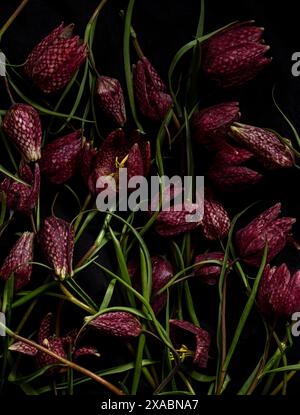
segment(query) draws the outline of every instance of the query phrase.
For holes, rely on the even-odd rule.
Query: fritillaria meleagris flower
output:
[[[200,278],[204,282],[209,285],[213,285],[217,284],[221,271],[222,265],[215,264],[211,263],[212,264],[208,264],[200,265],[194,268],[194,275]],[[199,263],[203,261],[219,261],[222,263],[224,260],[224,252],[210,252],[208,253],[200,254],[195,257],[194,264]]]
[[[281,210],[281,204],[278,203],[265,211],[246,226],[238,231],[236,234],[236,242],[239,253],[244,262],[250,265],[259,266],[261,262],[266,242],[268,243],[268,248],[267,261],[270,262],[285,246],[293,224],[295,223],[296,219],[289,217],[279,217]]]
[[[62,184],[69,180],[76,172],[79,166],[81,147],[81,131],[77,130],[63,137],[58,138],[47,144],[42,150],[41,167],[41,171],[44,172],[49,181],[55,184]]]
[[[226,142],[222,146],[216,154],[214,158],[214,162],[218,165],[233,166],[237,166],[242,164],[246,162],[254,156],[250,151],[244,148],[231,145]]]
[[[128,180],[134,176],[148,176],[150,169],[151,158],[150,147],[150,143],[145,141],[138,135],[131,137],[126,137],[124,131],[121,129],[117,129],[112,132],[102,143],[93,161],[94,166],[89,178],[89,187],[92,192],[101,191],[101,178],[105,178],[109,176],[113,177],[118,185],[119,168],[127,168],[127,176]]]
[[[100,334],[111,336],[125,338],[133,337],[137,337],[141,334],[142,326],[138,319],[132,314],[128,312],[108,312],[90,320],[88,324],[90,326],[97,330]]]
[[[226,102],[224,103],[218,104],[204,109],[195,114],[192,119],[193,136],[200,144],[204,145],[209,149],[214,149],[219,147],[223,144],[231,125],[240,119],[239,102]]]
[[[208,360],[208,355],[210,344],[211,339],[209,333],[205,330],[187,321],[173,319],[169,321],[170,325],[170,336],[173,343],[176,348],[181,347],[178,350],[179,356],[183,359],[185,355],[190,356],[188,355],[193,355],[193,363],[201,368],[206,368]]]
[[[73,36],[73,23],[65,27],[63,23],[56,28],[36,46],[28,56],[24,69],[28,77],[31,78],[35,85],[45,93],[50,93],[58,91],[66,85],[71,79],[74,74],[85,60],[87,56],[87,45],[77,36]]]
[[[249,188],[251,186],[259,182],[263,176],[256,171],[246,166],[242,166],[241,164],[248,161],[249,159],[253,158],[253,154],[246,149],[234,147],[226,143],[219,149],[219,150],[213,160],[212,165],[208,173],[209,177],[215,186],[221,191],[238,191]]]
[[[221,87],[229,87],[242,84],[252,79],[266,66],[271,62],[271,58],[265,56],[267,51],[269,50],[269,46],[265,45],[262,38],[263,28],[255,26],[252,21],[247,21],[232,25],[211,37],[205,44],[203,50],[203,69],[209,78],[218,82]]]
[[[10,107],[10,108],[5,115],[2,126],[4,131],[21,154],[27,161],[37,161],[41,156],[41,147],[42,133],[40,117],[37,111],[31,106],[26,104],[18,103]]]
[[[250,185],[251,186],[256,184],[261,181],[263,175],[245,166],[219,166],[221,167],[214,166],[214,168],[209,171],[209,176],[213,183],[219,190],[224,191],[239,191],[244,189],[248,189]]]
[[[205,238],[212,240],[216,240],[225,238],[228,234],[230,227],[230,219],[228,213],[220,202],[216,200],[210,191],[206,190],[205,192],[204,207],[204,213],[202,221],[200,223],[200,229]]]
[[[270,265],[267,265],[263,274],[260,284],[258,292],[257,300],[259,308],[263,313],[275,316],[275,317],[286,316],[290,316],[295,312],[300,311],[300,271],[298,271],[292,276],[286,264],[282,264],[277,267],[275,266],[271,268]]]
[[[51,215],[45,219],[41,230],[39,234],[39,244],[50,266],[53,267],[56,276],[61,280],[68,276],[72,276],[73,274],[72,264],[74,245],[74,232],[69,222]]]
[[[9,254],[6,258],[0,270],[0,279],[6,281],[14,273],[14,282],[16,290],[20,290],[30,282],[32,271],[32,266],[31,262],[33,259],[33,250],[34,234],[29,232],[24,232],[20,237],[12,248]]]
[[[6,202],[8,208],[26,215],[30,214],[32,209],[36,206],[38,200],[40,189],[40,172],[39,165],[36,163],[34,167],[34,173],[32,173],[31,169],[28,164],[23,164],[20,168],[20,178],[26,183],[28,183],[28,185],[16,181],[11,178],[5,178],[0,185],[0,189],[6,194]]]
[[[147,58],[143,56],[138,62],[134,68],[133,75],[135,94],[138,106],[143,115],[153,121],[159,121],[163,119],[172,104],[172,97],[167,93],[167,89],[160,77]]]
[[[71,347],[73,358],[77,358],[84,355],[98,355],[97,350],[90,346],[84,346],[78,347],[73,344],[78,332],[76,331],[69,333],[65,336],[59,337],[54,334],[54,321],[52,313],[48,313],[43,319],[40,325],[38,333],[38,344],[61,357],[67,359],[70,348]],[[21,341],[17,341],[9,349],[23,354],[35,357],[37,367],[40,368],[50,365],[54,365],[60,363],[55,357],[51,356],[45,352],[40,351],[35,347],[27,344]],[[48,373],[49,375],[53,375],[56,371],[60,371],[58,367],[50,367]]]
[[[167,297],[166,293],[164,292],[158,295],[155,294],[160,290],[169,282],[173,275],[174,271],[172,266],[169,261],[161,256],[151,256],[152,274],[152,288],[151,305],[155,313],[158,314],[164,307],[166,303]],[[131,260],[128,265],[129,274],[132,280],[132,284],[136,289],[140,290],[141,286],[140,273],[140,269],[138,261],[135,260]]]
[[[292,153],[288,146],[282,143],[274,132],[261,128],[238,123],[234,123],[230,129],[230,133],[231,137],[251,151],[255,156],[263,165],[265,167],[269,169],[274,169],[292,167],[294,164],[294,158]]]
[[[126,120],[126,114],[124,98],[123,91],[120,82],[116,79],[110,77],[104,76],[100,76],[97,80],[95,93],[98,104],[103,113],[116,124],[121,127],[125,126]]]

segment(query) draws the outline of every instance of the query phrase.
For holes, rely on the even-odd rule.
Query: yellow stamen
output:
[[[186,357],[192,356],[195,354],[186,347],[188,346],[183,345],[179,348],[181,349],[176,349],[177,353],[179,354],[179,358],[182,363],[184,361]],[[174,356],[172,352],[169,353],[170,359],[170,360],[174,360]]]
[[[121,159],[121,162],[118,161],[118,157],[116,157],[115,162],[116,168],[119,169],[124,167],[126,163],[129,156],[129,154],[127,154],[123,159],[122,161]]]

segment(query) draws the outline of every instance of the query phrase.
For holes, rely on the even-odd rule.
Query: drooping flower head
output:
[[[45,93],[50,93],[58,91],[66,85],[71,79],[74,74],[85,60],[87,56],[87,45],[77,36],[73,36],[73,23],[65,27],[63,23],[56,28],[37,45],[28,56],[24,70],[28,77],[31,78],[35,85]]]
[[[2,126],[4,131],[21,154],[27,161],[35,161],[41,158],[41,149],[42,131],[40,118],[38,112],[31,106],[27,104],[17,103],[10,107],[10,108],[5,115]]]

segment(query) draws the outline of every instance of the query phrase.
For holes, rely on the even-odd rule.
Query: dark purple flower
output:
[[[6,202],[8,208],[26,215],[30,215],[31,211],[36,205],[38,200],[40,189],[40,172],[39,165],[35,163],[34,170],[34,175],[28,165],[24,164],[20,168],[20,178],[26,183],[28,183],[28,185],[18,182],[10,178],[5,178],[3,182],[0,184],[0,188],[6,195]]]
[[[201,278],[201,280],[209,285],[213,285],[217,284],[221,271],[223,265],[213,264],[206,264],[204,265],[200,265],[194,269],[194,275]],[[203,261],[217,261],[224,262],[224,252],[208,252],[210,253],[200,254],[195,257],[194,264],[199,263]]]
[[[153,121],[159,121],[163,119],[172,104],[172,97],[167,93],[167,89],[160,77],[146,57],[141,58],[133,70],[135,94],[138,106],[143,115]]]
[[[298,271],[292,276],[286,264],[282,264],[278,267],[275,266],[271,268],[268,264],[266,267],[260,283],[257,299],[259,308],[263,313],[273,315],[277,317],[284,316],[290,316],[295,312],[300,311],[300,271]]]
[[[209,177],[213,183],[219,190],[224,191],[239,191],[247,188],[258,183],[264,177],[259,173],[247,167],[243,166],[223,166],[213,165],[209,172]]]
[[[30,282],[32,271],[32,264],[30,263],[33,259],[33,248],[34,234],[29,232],[24,232],[12,248],[9,254],[6,258],[0,270],[0,280],[6,281],[14,273],[14,278],[15,290],[20,290]]]
[[[230,135],[239,143],[243,145],[252,152],[261,163],[268,169],[274,169],[292,167],[294,164],[294,159],[292,151],[286,145],[281,142],[275,133],[265,129],[248,125],[238,123],[234,123],[231,127]]]
[[[63,137],[58,138],[47,144],[42,151],[41,166],[41,171],[45,173],[49,181],[55,184],[62,184],[69,180],[77,171],[79,163],[81,150],[81,131],[77,130]]]
[[[74,358],[85,355],[90,355],[99,356],[96,349],[90,346],[84,346],[78,347],[74,342],[77,335],[78,331],[74,331],[63,337],[59,337],[54,334],[54,322],[52,313],[48,313],[41,322],[38,333],[38,344],[46,348],[50,351],[67,360],[67,353],[71,350]],[[51,356],[45,352],[41,352],[35,347],[22,342],[21,340],[13,344],[9,349],[26,355],[35,356],[37,368],[41,368],[50,365],[54,365],[60,363],[56,358]],[[49,369],[48,375],[52,375],[59,369],[54,367]]]
[[[262,38],[263,30],[262,28],[254,26],[252,21],[248,21],[235,24],[211,37],[204,46],[203,55],[203,68],[208,77],[216,81],[223,87],[229,87],[239,85],[254,78],[260,71],[271,62],[271,58],[264,56],[269,49],[269,46],[265,45]]]
[[[194,115],[192,121],[193,133],[194,137],[200,144],[204,145],[209,149],[213,149],[218,148],[223,145],[230,127],[234,121],[238,121],[240,118],[239,102],[226,102],[224,103],[218,104],[202,110]]]
[[[236,242],[240,256],[241,256],[244,262],[250,265],[259,266],[261,262],[264,249],[266,242],[268,243],[268,247],[267,262],[270,262],[285,246],[293,224],[295,223],[296,219],[289,217],[285,217],[279,218],[281,210],[281,204],[279,202],[265,211],[251,222],[245,227],[239,230],[236,234]]]
[[[4,131],[13,143],[24,158],[28,161],[37,161],[41,156],[41,147],[42,133],[41,124],[38,112],[30,105],[17,103],[10,107],[10,108],[5,115],[2,126]]]
[[[72,276],[73,274],[72,264],[74,245],[74,235],[73,230],[70,224],[64,220],[51,215],[45,219],[39,235],[39,243],[50,266],[52,266],[57,277],[62,280],[67,276]]]
[[[137,337],[141,334],[142,326],[138,319],[132,314],[127,312],[108,312],[97,317],[91,320],[88,324],[102,334],[112,336],[125,338],[132,337]]]
[[[151,160],[150,143],[145,141],[138,135],[131,137],[126,137],[122,129],[117,129],[112,132],[102,143],[96,156],[93,161],[94,166],[91,174],[89,178],[89,187],[92,192],[101,191],[101,177],[106,178],[108,175],[114,177],[118,185],[119,169],[124,167],[127,168],[127,175],[128,179],[136,175],[145,176],[149,174]]]
[[[73,36],[73,23],[65,27],[63,23],[56,28],[36,46],[29,55],[26,62],[25,69],[26,74],[31,78],[37,87],[46,93],[56,92],[65,86],[71,79],[74,74],[85,60],[87,56],[87,45],[81,41],[78,36]]]
[[[156,218],[155,225],[155,229],[158,234],[164,237],[169,237],[174,236],[191,231],[199,226],[201,218],[201,206],[200,202],[194,203],[190,202],[186,197],[185,190],[182,186],[182,184],[178,182],[179,183],[168,184],[164,186],[163,198],[162,203],[161,210]],[[158,192],[152,199],[149,207],[149,211],[151,215],[159,209],[159,203],[160,193]]]
[[[155,313],[158,314],[164,307],[166,303],[167,298],[166,291],[156,296],[156,293],[162,289],[170,280],[174,274],[173,268],[169,261],[161,256],[154,256],[151,258],[152,272],[152,288],[151,305]],[[132,283],[135,288],[140,291],[141,287],[140,274],[140,269],[139,264],[137,260],[134,259],[129,262],[128,267],[129,274],[132,280]]]
[[[119,126],[122,127],[126,124],[126,114],[124,98],[123,91],[120,82],[116,79],[110,77],[104,76],[100,76],[97,80],[95,93],[97,102],[98,102],[100,108],[105,115]]]
[[[205,330],[187,321],[173,319],[169,321],[170,325],[170,333],[171,339],[175,346],[175,347],[179,347],[183,345],[184,349],[186,349],[185,345],[188,346],[193,355],[193,363],[202,368],[206,368],[208,360],[208,355],[210,344],[211,339],[209,333]],[[177,350],[180,354],[181,349]]]
[[[210,191],[206,190],[206,193],[204,201],[204,213],[202,221],[200,223],[200,229],[203,234],[207,239],[212,240],[216,240],[225,238],[228,234],[230,227],[230,219],[227,212],[221,203],[215,199],[212,195]]]
[[[224,142],[222,146],[219,150],[214,158],[214,163],[215,165],[224,166],[237,166],[242,164],[255,156],[251,152],[244,148],[236,147],[235,147],[231,145],[226,142]]]

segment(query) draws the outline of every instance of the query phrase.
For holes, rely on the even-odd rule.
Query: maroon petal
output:
[[[53,315],[52,313],[48,313],[43,319],[40,325],[38,335],[38,340],[39,344],[42,344],[44,340],[45,339],[49,338],[53,335],[54,331],[54,320]]]
[[[220,148],[220,149],[215,158],[214,159],[214,164],[217,166],[237,166],[247,161],[251,158],[253,157],[253,153],[252,153],[246,149],[242,148],[234,147],[226,143]]]
[[[46,145],[42,152],[41,169],[45,174],[50,182],[57,184],[65,183],[68,180],[76,173],[78,166],[79,158],[81,150],[81,130],[74,131],[66,136],[56,139]]]
[[[28,344],[21,341],[20,341],[13,343],[9,348],[9,350],[14,351],[16,351],[23,354],[31,356],[36,356],[38,352],[38,348],[37,350],[34,346],[28,345]]]
[[[224,139],[226,136],[232,123],[239,120],[240,116],[239,106],[239,102],[225,102],[205,109],[194,115],[192,121],[192,125],[195,139],[202,144],[212,149],[224,145]]]
[[[178,330],[181,331],[180,337],[184,342],[184,338],[188,339],[191,334],[194,336],[194,357],[193,362],[201,368],[207,367],[208,355],[210,344],[210,336],[208,332],[201,328],[196,326],[188,321],[173,319],[169,321],[171,330],[171,337],[176,343],[176,338],[178,334]]]
[[[102,76],[97,79],[96,88],[96,98],[100,108],[106,115],[109,118],[121,127],[123,127],[126,122],[126,115],[124,99],[123,91],[120,82],[116,79],[105,76]]]
[[[31,106],[26,104],[15,104],[6,112],[2,126],[4,131],[27,161],[37,161],[41,156],[41,147],[42,133],[41,124],[38,112]]]
[[[198,222],[191,222],[187,220],[187,215],[191,215],[195,213],[198,208],[198,204],[188,203],[186,202],[184,206],[180,207],[182,210],[176,210],[176,206],[174,207],[171,206],[170,210],[161,211],[156,218],[156,222],[155,229],[157,233],[164,237],[169,237],[178,235],[186,232],[191,231],[199,226],[201,224]]]
[[[274,169],[292,167],[294,164],[294,158],[290,149],[280,141],[276,134],[268,130],[261,128],[243,124],[235,123],[231,128],[231,135],[235,140],[248,148],[267,169]]]
[[[159,121],[163,119],[172,104],[172,97],[167,93],[165,85],[156,71],[146,57],[139,60],[134,70],[134,85],[137,102],[140,110],[144,116],[154,121]]]
[[[228,214],[222,204],[209,196],[206,196],[204,203],[204,215],[202,220],[200,224],[200,228],[203,234],[207,239],[211,240],[215,240],[222,239],[227,236],[230,228],[230,220]]]
[[[195,276],[200,277],[202,281],[210,285],[215,285],[218,281],[221,271],[222,266],[215,264],[207,264],[205,265],[201,265],[195,268],[194,271]],[[203,261],[209,261],[211,260],[223,262],[224,260],[224,252],[211,252],[203,254],[195,256],[194,265]]]
[[[243,166],[228,166],[218,167],[216,164],[209,172],[209,176],[215,186],[222,191],[239,191],[247,188],[258,183],[264,177],[259,173],[253,170]]]
[[[25,72],[42,91],[46,93],[56,92],[68,83],[71,79],[74,73],[76,72],[87,57],[87,45],[80,40],[78,36],[72,36],[73,29],[74,25],[70,25],[65,27],[62,24],[37,45],[29,56],[25,68]]]
[[[19,290],[26,286],[30,281],[32,270],[32,264],[30,263],[33,259],[33,246],[34,234],[29,232],[24,232],[21,236],[17,241],[6,258],[0,270],[0,278],[5,281],[10,277],[13,273],[15,277],[15,289]]]
[[[173,268],[169,261],[164,258],[160,256],[155,256],[151,258],[152,272],[152,297],[151,304],[155,314],[158,314],[164,307],[166,303],[167,298],[165,293],[158,295],[155,294],[166,285],[171,279],[174,274]]]
[[[108,312],[110,313],[103,314],[90,321],[89,325],[93,327],[102,334],[107,335],[119,337],[136,337],[140,335],[142,328],[141,324],[134,315],[127,312]]]
[[[53,267],[56,275],[62,280],[67,276],[73,276],[72,264],[74,245],[74,234],[70,223],[58,218],[51,216],[45,219],[45,220],[39,236],[39,243],[49,264]]]
[[[77,349],[76,349],[74,353],[74,357],[77,358],[83,356],[88,356],[90,355],[99,357],[100,356],[97,349],[91,346],[84,346]]]

